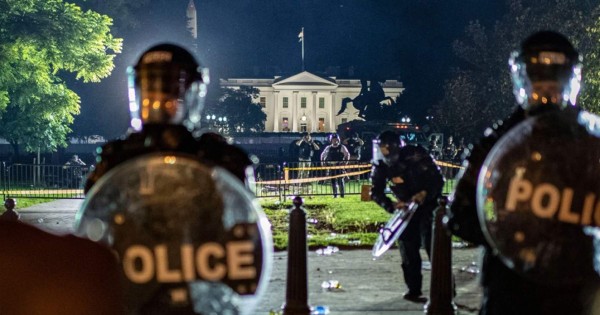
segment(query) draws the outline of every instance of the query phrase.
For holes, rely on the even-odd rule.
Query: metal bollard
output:
[[[431,261],[430,297],[428,303],[424,306],[425,314],[432,315],[438,315],[457,314],[457,308],[453,300],[454,291],[451,261],[452,261],[451,250],[451,236],[444,226],[442,221],[446,213],[446,207],[448,203],[447,197],[443,196],[438,199],[439,205],[435,212],[432,230]]]
[[[308,304],[308,292],[307,288],[308,284],[307,273],[307,241],[306,214],[302,207],[303,201],[301,197],[297,196],[293,199],[294,208],[290,211],[289,226],[288,249],[287,282],[286,285],[286,300],[283,307],[283,315],[306,315],[310,314],[310,308]]]

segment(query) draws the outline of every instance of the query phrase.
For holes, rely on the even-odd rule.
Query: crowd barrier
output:
[[[365,186],[370,184],[371,163],[353,161],[337,162],[316,162],[292,162],[280,164],[257,164],[255,168],[255,175],[256,181],[253,188],[257,197],[277,197],[282,198],[299,195],[305,196],[332,195],[332,182],[344,182],[344,195],[350,195],[361,194]],[[90,170],[88,166],[77,166],[34,164],[15,164],[7,166],[2,163],[0,175],[0,192],[4,198],[84,199],[82,186]],[[446,180],[444,194],[450,193],[453,188],[455,176],[460,168],[457,163],[438,161],[439,166]]]
[[[265,164],[259,164],[256,169],[256,181],[255,192],[257,197],[288,197],[298,195],[306,196],[325,195],[333,195],[332,185],[336,180],[339,186],[339,179],[343,179],[345,186],[345,195],[362,194],[365,185],[370,185],[370,174],[372,165],[370,163],[354,161],[340,162],[292,162],[281,165]],[[461,167],[458,163],[442,161],[436,161],[445,179],[444,194],[449,194],[453,189],[455,177]]]

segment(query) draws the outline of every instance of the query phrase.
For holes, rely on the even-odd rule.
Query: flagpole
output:
[[[302,36],[302,71],[305,71],[304,56],[304,41],[305,43],[304,36],[304,29],[302,26],[302,32],[301,30]]]

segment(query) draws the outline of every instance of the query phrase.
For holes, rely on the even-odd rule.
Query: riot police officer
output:
[[[343,143],[347,148],[350,153],[350,160],[355,161],[361,161],[362,149],[364,145],[364,141],[360,138],[358,133],[357,132],[353,132],[350,137],[346,138],[343,142]]]
[[[409,290],[403,295],[405,299],[416,302],[425,302],[426,298],[422,297],[422,276],[421,272],[422,264],[419,250],[423,246],[430,257],[432,218],[433,209],[437,207],[437,199],[441,196],[444,180],[439,168],[425,148],[417,145],[405,145],[399,135],[392,131],[383,131],[373,143],[374,152],[371,176],[372,185],[371,196],[374,201],[389,213],[393,213],[396,209],[403,208],[408,202],[417,201],[420,205],[406,229],[399,238],[399,244],[402,261],[402,268],[405,282]],[[385,193],[388,182],[397,202],[392,201]]]
[[[585,174],[597,174],[597,161],[599,157],[598,125],[592,122],[598,119],[574,106],[581,78],[580,55],[563,35],[550,31],[540,31],[523,40],[520,50],[512,53],[509,63],[516,98],[519,105],[507,119],[494,125],[470,151],[466,158],[453,196],[447,223],[452,233],[472,243],[483,245],[483,257],[481,269],[481,283],[484,294],[480,314],[580,314],[589,312],[593,296],[598,287],[598,277],[593,267],[594,252],[593,239],[575,219],[565,223],[565,211],[575,211],[571,216],[580,217],[579,209],[586,207],[580,194],[582,190],[598,192],[597,180]],[[540,209],[552,210],[553,193],[563,190],[562,213],[556,216],[547,211],[542,219]],[[480,175],[483,165],[487,171]],[[522,193],[517,199],[515,193]]]
[[[250,314],[267,283],[272,246],[268,221],[248,189],[242,185],[242,181],[253,175],[245,173],[251,164],[244,152],[229,144],[219,134],[205,133],[197,140],[192,132],[197,129],[208,78],[188,51],[176,45],[162,44],[152,47],[143,53],[134,68],[130,69],[130,92],[131,130],[126,139],[108,143],[102,149],[96,169],[87,182],[86,199],[77,215],[74,230],[77,235],[99,242],[111,248],[119,259],[124,298],[124,307],[128,314]]]
[[[85,186],[86,193],[105,174],[116,165],[140,155],[153,152],[178,152],[195,156],[204,164],[222,166],[244,182],[253,174],[250,167],[252,163],[244,151],[221,140],[216,140],[213,134],[203,134],[198,140],[193,136],[192,131],[197,131],[206,94],[206,86],[209,81],[208,72],[202,69],[192,55],[184,48],[171,44],[159,44],[145,51],[139,59],[135,67],[128,69],[130,97],[130,132],[125,139],[111,142],[100,148],[95,170],[88,176]],[[215,156],[212,151],[227,152],[226,155]]]
[[[344,170],[336,167],[346,164],[350,157],[350,154],[347,148],[341,142],[338,134],[330,134],[329,139],[330,145],[326,146],[321,155],[321,161],[334,168],[328,170],[328,175],[331,176],[331,183],[334,198],[337,198],[339,193],[341,198],[344,198],[345,194],[345,189]]]

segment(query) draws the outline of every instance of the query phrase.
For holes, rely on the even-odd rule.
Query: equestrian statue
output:
[[[342,101],[341,107],[337,114],[338,115],[342,114],[347,109],[348,103],[352,103],[353,107],[359,111],[358,116],[366,120],[378,120],[380,121],[395,120],[399,113],[398,106],[392,97],[387,96],[386,97],[380,82],[376,80],[369,80],[361,79],[361,85],[362,87],[359,95],[354,98],[345,97]]]

